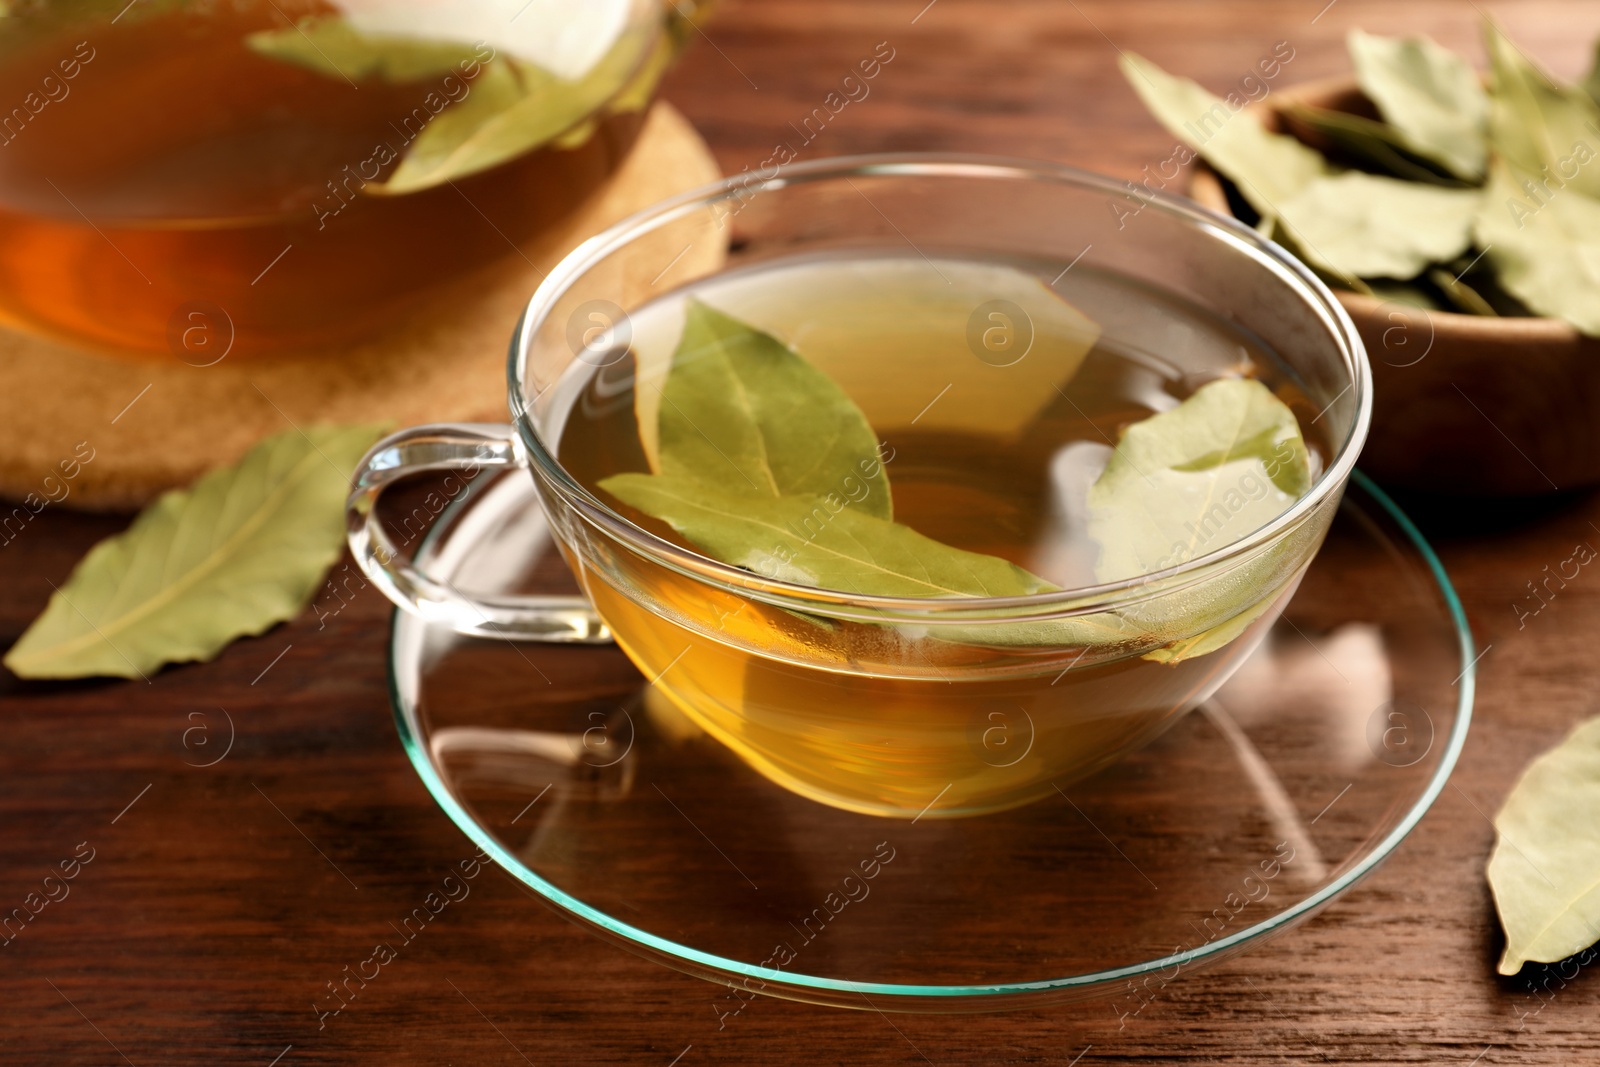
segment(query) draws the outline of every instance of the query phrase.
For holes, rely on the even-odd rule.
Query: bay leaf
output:
[[[1351,171],[1335,176],[1317,178],[1279,204],[1279,216],[1307,255],[1326,268],[1357,277],[1404,279],[1415,277],[1431,264],[1456,258],[1471,245],[1473,221],[1482,198],[1480,190],[1429,185]]]
[[[654,23],[624,30],[601,60],[575,81],[562,78],[533,63],[503,55],[490,62],[473,82],[467,95],[435,116],[410,145],[395,170],[382,183],[368,183],[367,190],[377,194],[399,195],[414,192],[486,170],[557,139],[580,125],[634,81],[660,30]]]
[[[1475,203],[1472,191],[1427,186],[1360,172],[1338,172],[1317,152],[1290,136],[1268,132],[1253,115],[1244,114],[1187,79],[1175,78],[1130,52],[1121,61],[1125,75],[1158,120],[1239,187],[1247,202],[1262,215],[1279,219],[1307,263],[1341,277],[1381,276],[1413,277],[1436,258],[1450,259],[1467,245]]]
[[[897,597],[992,597],[1025,595],[1055,589],[1051,584],[1002,558],[962,550],[927,538],[910,527],[868,513],[854,506],[832,507],[814,493],[753,496],[679,472],[655,474],[624,473],[601,480],[599,486],[632,507],[661,520],[716,559],[769,578],[850,593]]]
[[[1275,216],[1263,216],[1256,228],[1262,235],[1277,243],[1307,266],[1316,276],[1331,288],[1374,295],[1375,287],[1359,277],[1324,263],[1309,254],[1281,220]]]
[[[870,515],[848,506],[835,511],[819,496],[750,497],[682,475],[626,473],[600,480],[600,487],[628,505],[662,521],[713,558],[768,578],[854,594],[916,598],[1000,597],[1056,591],[1057,587],[1005,559],[960,549],[929,538],[906,525]],[[1136,640],[1148,634],[1110,612],[1043,622],[944,623],[901,629],[905,636],[988,646],[1084,647]],[[823,626],[830,621],[802,616]]]
[[[352,25],[370,35],[393,35],[483,43],[499,54],[533,64],[566,80],[577,80],[597,65],[629,26],[664,17],[659,5],[630,0],[473,0],[453,3],[380,0],[353,0],[340,4]]]
[[[1277,592],[1262,597],[1231,618],[1205,630],[1144,654],[1141,658],[1170,665],[1220,650],[1239,638],[1253,623],[1274,606],[1279,596]]]
[[[210,659],[235,638],[261,633],[304,609],[329,566],[339,557],[345,542],[344,504],[353,467],[383,430],[373,425],[290,430],[261,442],[237,464],[208,473],[191,488],[168,492],[146,508],[126,531],[100,542],[85,556],[39,616],[3,658],[5,666],[24,678],[144,677],[166,663]]]
[[[1099,327],[1046,282],[1068,264],[1053,265],[1043,277],[1009,264],[934,253],[926,259],[914,254],[839,257],[824,264],[804,260],[719,279],[714,296],[717,308],[746,323],[754,323],[793,348],[867,410],[881,439],[915,425],[916,430],[975,435],[1004,441],[1018,438],[1072,380],[1099,338]],[[634,323],[635,403],[643,448],[655,470],[657,446],[652,434],[678,336],[669,330],[651,334]],[[1009,357],[993,361],[974,357],[973,311],[988,304],[987,324],[1012,326],[1009,337],[1018,347]],[[909,375],[882,373],[885,362],[902,360],[915,371]],[[929,402],[946,385],[949,393],[930,407]]]
[[[260,55],[301,66],[326,76],[358,82],[374,78],[393,83],[408,83],[442,76],[456,71],[461,65],[477,58],[475,46],[457,41],[398,35],[377,35],[362,32],[340,16],[310,16],[289,27],[252,32],[245,37],[246,46]]]
[[[1493,23],[1485,22],[1486,46],[1492,61],[1489,131],[1491,146],[1520,180],[1527,179],[1551,191],[1574,191],[1600,199],[1600,104],[1583,90],[1558,83],[1534,65]]]
[[[1105,468],[1088,492],[1089,534],[1101,547],[1094,573],[1100,582],[1120,581],[1174,566],[1236,541],[1273,520],[1309,489],[1311,478],[1309,456],[1294,413],[1263,384],[1252,379],[1226,378],[1209,382],[1176,407],[1128,426]]]
[[[1358,29],[1350,32],[1347,43],[1359,86],[1409,150],[1446,168],[1453,176],[1470,181],[1481,180],[1486,171],[1488,100],[1476,73],[1463,58],[1426,37],[1397,38],[1372,35]]]
[[[1497,968],[1501,974],[1515,974],[1528,961],[1547,963],[1563,960],[1600,940],[1600,717],[1581,723],[1559,745],[1535,759],[1517,781],[1494,820],[1497,838],[1486,872],[1508,943]]]
[[[1491,317],[1497,317],[1498,313],[1492,304],[1473,286],[1454,274],[1450,269],[1435,267],[1429,269],[1426,276],[1446,297],[1452,309],[1460,313]]]
[[[1056,586],[1007,560],[945,545],[891,519],[887,473],[877,461],[875,436],[861,411],[835,383],[776,338],[695,299],[685,305],[685,324],[666,377],[656,414],[658,441],[655,472],[614,474],[598,484],[622,503],[663,522],[710,557],[769,578],[855,594],[908,597],[1003,597],[1057,591]],[[1142,576],[1223,547],[1271,521],[1310,488],[1312,466],[1294,415],[1268,388],[1254,380],[1224,379],[1207,383],[1175,408],[1131,425],[1088,493],[1089,533],[1102,548],[1094,572],[1102,583]],[[1170,632],[1175,644],[1154,657],[1171,663],[1215,650],[1232,641],[1298,577],[1299,545],[1265,551],[1213,581],[1118,612],[1055,620],[927,625],[925,636],[977,644],[1071,647],[1132,642]],[[881,492],[842,495],[840,485],[870,469]]]
[[[1370,284],[1371,294],[1382,301],[1407,307],[1431,311],[1440,311],[1449,310],[1448,305],[1434,296],[1428,288],[1413,281],[1395,281],[1375,278]]]
[[[1475,236],[1502,287],[1535,313],[1564,319],[1586,335],[1600,336],[1600,202],[1570,185],[1541,201],[1532,198],[1505,161],[1493,161],[1483,203],[1475,220]]]
[[[1272,521],[1310,488],[1313,472],[1295,414],[1259,381],[1221,378],[1206,384],[1176,407],[1130,425],[1087,496],[1089,534],[1101,548],[1093,570],[1099,583],[1122,581],[1174,566],[1229,545]],[[1106,612],[1051,621],[1003,623],[952,629],[932,635],[987,646],[1075,646],[1144,645],[1167,636],[1172,640],[1142,657],[1171,665],[1225,648],[1268,611],[1297,583],[1316,531],[1303,529],[1196,584]]]
[[[1382,173],[1405,180],[1446,185],[1461,184],[1448,169],[1413,150],[1408,141],[1396,128],[1364,116],[1295,102],[1281,107],[1279,112],[1324,139],[1334,148]]]
[[[1294,413],[1261,382],[1230,377],[1207,383],[1175,408],[1130,425],[1088,495],[1090,535],[1101,547],[1094,571],[1099,582],[1119,581],[1175,566],[1234,543],[1277,518],[1308,490],[1313,479],[1310,458]],[[1121,610],[1125,619],[1149,633],[1189,634],[1144,656],[1170,665],[1225,647],[1271,607],[1290,583],[1298,580],[1297,560],[1309,555],[1292,537],[1191,588]]]
[[[657,36],[656,40],[632,77],[609,103],[610,110],[620,113],[641,111],[648,107],[661,80],[685,46],[693,29],[693,24],[687,14],[674,12],[667,19],[662,33]]]
[[[1310,462],[1293,413],[1259,382],[1228,378],[1207,384],[1175,409],[1131,425],[1089,495],[1090,532],[1102,548],[1095,572],[1100,581],[1115,581],[1171,566],[1230,543],[1276,517],[1310,486]],[[626,473],[601,480],[600,487],[631,507],[664,522],[711,557],[769,578],[857,594],[911,597],[997,597],[1056,591],[1057,586],[1004,559],[970,552],[932,540],[905,525],[814,493],[754,494],[723,477],[710,483],[688,466],[656,474]],[[1220,579],[1128,610],[1039,622],[928,625],[927,637],[999,646],[1079,647],[1148,641],[1152,634],[1173,633],[1175,644],[1150,656],[1170,664],[1223,647],[1270,607],[1294,573],[1295,550],[1287,548],[1262,554]]]
[[[1241,114],[1247,101],[1219,98],[1190,80],[1173,76],[1135,53],[1124,52],[1119,63],[1125,77],[1157,120],[1173,135],[1200,154],[1203,159],[1236,184],[1248,202],[1262,215],[1280,215],[1276,205],[1300,192],[1315,179],[1332,175],[1335,171],[1319,153],[1290,136],[1269,132],[1253,115]]]
[[[777,497],[800,495],[849,499],[851,510],[885,519],[892,518],[891,494],[873,430],[862,411],[837,384],[778,339],[729,316],[697,299],[686,302],[684,328],[662,392],[658,413],[658,472],[721,487],[732,494]]]

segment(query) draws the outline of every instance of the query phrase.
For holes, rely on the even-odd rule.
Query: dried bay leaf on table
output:
[[[1493,265],[1498,282],[1512,295],[1537,314],[1562,318],[1587,335],[1600,337],[1600,202],[1571,186],[1557,191],[1544,202],[1531,201],[1513,169],[1497,159],[1491,166],[1489,183],[1474,225],[1477,244],[1485,249],[1485,258]]]
[[[1503,974],[1515,974],[1527,961],[1547,963],[1563,960],[1600,940],[1600,717],[1580,724],[1565,740],[1533,761],[1515,784],[1494,821],[1498,839],[1485,870],[1508,942],[1497,969]]]
[[[375,425],[289,430],[259,443],[237,465],[212,471],[191,488],[169,492],[141,512],[127,531],[100,542],[86,555],[40,615],[4,657],[5,666],[24,678],[144,677],[166,663],[210,659],[235,638],[260,633],[302,611],[345,543],[344,507],[351,470],[383,430]]]
[[[1475,182],[1484,178],[1487,162],[1488,99],[1476,73],[1463,58],[1425,37],[1395,38],[1367,34],[1358,29],[1350,33],[1347,44],[1360,88],[1410,151],[1442,166],[1457,178]]]
[[[1317,178],[1280,204],[1280,218],[1304,250],[1321,265],[1357,277],[1403,279],[1415,277],[1433,263],[1455,259],[1471,245],[1473,221],[1483,195],[1477,190],[1426,185],[1352,171],[1332,177]]]
[[[1492,65],[1489,135],[1492,148],[1517,176],[1556,190],[1556,199],[1569,190],[1600,199],[1600,104],[1583,90],[1557,83],[1537,67],[1492,23],[1485,23],[1485,38]]]

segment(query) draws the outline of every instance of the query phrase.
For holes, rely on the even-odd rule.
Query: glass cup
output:
[[[348,508],[351,550],[369,576],[399,607],[473,636],[555,642],[617,642],[651,682],[658,713],[685,716],[767,777],[816,801],[860,812],[910,818],[970,815],[1028,803],[1097,770],[1166,729],[1220,687],[1276,619],[1321,543],[1368,429],[1370,372],[1359,336],[1329,290],[1285,251],[1231,219],[1106,178],[1055,165],[964,157],[889,155],[818,161],[747,174],[660,204],[589,240],[560,264],[534,294],[511,345],[508,386],[513,425],[437,425],[408,429],[381,441],[363,461]],[[1204,554],[1139,578],[1027,596],[923,599],[849,594],[765,578],[658,537],[620,515],[575,478],[560,461],[561,437],[576,391],[557,387],[575,361],[593,362],[603,375],[628,340],[629,312],[660,295],[715,275],[793,258],[885,253],[1047,263],[1131,281],[1155,299],[1182,301],[1238,326],[1276,357],[1322,433],[1328,459],[1309,491],[1267,525]],[[530,471],[551,530],[584,597],[474,597],[436,580],[402,560],[374,513],[384,487],[415,472],[513,466]],[[1152,352],[1184,342],[1166,317],[1123,313],[1113,325],[1122,343]],[[1016,633],[1060,634],[1069,622],[1117,632],[1092,644],[1015,639]],[[1169,663],[1151,653],[1202,638],[1210,651]]]

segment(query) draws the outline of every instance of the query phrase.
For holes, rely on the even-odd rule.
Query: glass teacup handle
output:
[[[464,593],[445,577],[430,575],[403,557],[377,517],[377,503],[384,489],[397,480],[426,471],[460,471],[470,476],[487,467],[525,467],[512,426],[497,424],[434,424],[409,428],[388,436],[373,447],[358,466],[346,510],[348,540],[355,559],[370,580],[397,606],[426,620],[446,625],[456,632],[470,636],[566,643],[608,643],[612,635],[585,598],[573,595],[485,595]]]

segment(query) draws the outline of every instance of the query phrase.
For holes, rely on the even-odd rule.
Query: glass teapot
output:
[[[172,336],[194,309],[227,315],[239,355],[315,349],[374,334],[421,299],[485,271],[561,224],[627,156],[657,81],[690,32],[697,5],[651,0],[124,0],[55,3],[13,3],[0,29],[0,321],[119,354],[171,358]]]

